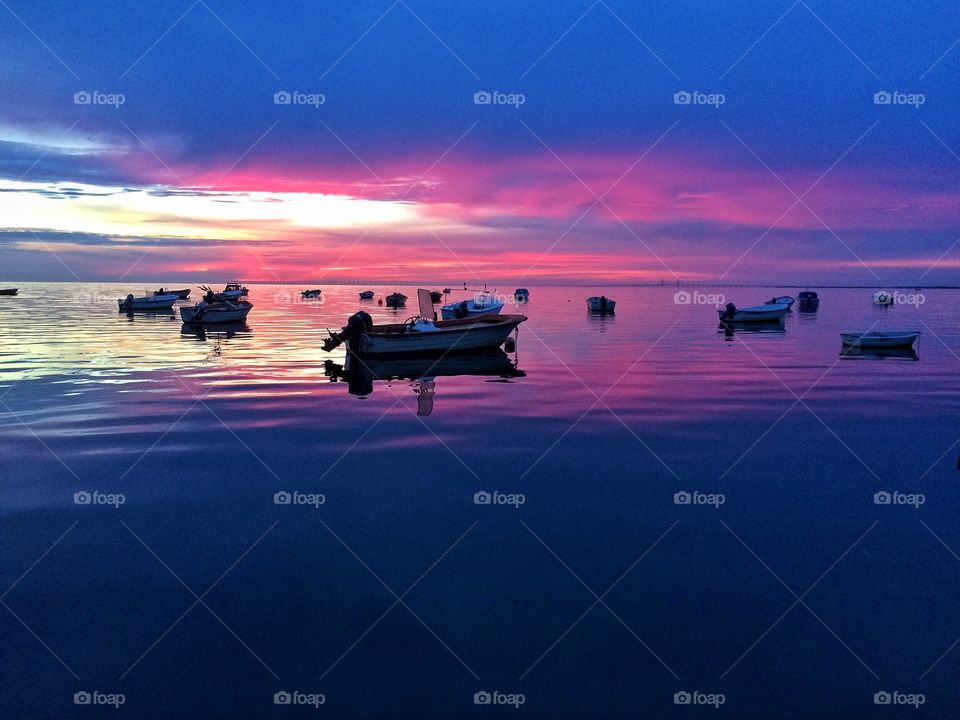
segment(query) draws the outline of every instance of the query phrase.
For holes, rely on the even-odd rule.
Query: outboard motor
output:
[[[735,315],[737,309],[734,303],[728,303],[725,307],[724,311],[720,316],[721,321],[729,321],[733,319]]]
[[[329,338],[324,341],[323,349],[328,352],[337,347],[345,341],[349,342],[358,340],[364,334],[373,330],[373,322],[371,316],[367,313],[363,311],[359,311],[348,319],[347,325],[342,329],[340,333],[331,333]]]
[[[604,313],[607,309],[607,299],[605,296],[601,296],[600,301],[600,311]]]

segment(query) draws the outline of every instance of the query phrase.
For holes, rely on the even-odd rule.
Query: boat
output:
[[[145,311],[154,310],[169,310],[179,298],[177,294],[156,295],[137,297],[129,294],[125,299],[118,299],[119,312],[126,312]]]
[[[389,307],[397,308],[404,307],[408,298],[403,293],[395,292],[385,297],[386,305]]]
[[[374,298],[374,291],[369,290],[367,291],[363,291],[359,293],[359,298],[362,300],[370,300]]]
[[[432,303],[437,304],[443,301],[443,293],[439,291],[431,291],[430,294]]]
[[[310,289],[308,290],[301,291],[301,296],[304,298],[319,298],[323,290],[319,289]]]
[[[155,295],[159,295],[174,294],[178,296],[178,299],[187,299],[191,293],[191,289],[181,289],[175,290],[171,289],[167,290],[161,287],[161,288],[153,293]]]
[[[611,313],[615,312],[616,301],[605,296],[591,296],[586,299],[587,309],[592,312]]]
[[[220,300],[216,299],[212,302],[205,299],[191,307],[180,307],[180,313],[182,321],[187,324],[235,323],[245,320],[254,305],[248,301],[240,301]]]
[[[724,309],[718,311],[721,323],[766,322],[781,321],[789,309],[789,305],[778,303],[739,308],[734,303],[728,303]]]
[[[920,335],[920,331],[905,330],[903,331],[873,331],[862,333],[841,333],[842,342],[844,346],[866,349],[912,348],[914,344]]]
[[[237,283],[229,283],[225,285],[224,290],[217,293],[222,299],[239,299],[240,297],[247,296],[249,292],[249,289]]]
[[[18,288],[7,288],[5,289],[0,289],[0,295],[5,296],[16,296],[19,290]]]
[[[799,293],[798,298],[799,306],[801,310],[807,309],[812,310],[817,308],[819,304],[819,298],[817,293],[812,291],[803,291]]]
[[[529,299],[529,290],[525,288],[517,288],[514,293],[514,299],[518,302],[527,302]]]
[[[894,297],[893,293],[883,290],[873,293],[873,302],[875,305],[888,306],[894,304]]]
[[[844,345],[839,356],[843,359],[870,359],[870,360],[891,358],[916,361],[920,359],[917,352],[914,348],[864,348]]]
[[[521,315],[503,315],[487,313],[461,319],[433,321],[425,318],[431,316],[433,307],[429,291],[421,289],[417,292],[421,313],[400,324],[374,325],[369,313],[359,311],[352,315],[339,333],[333,333],[324,341],[323,348],[327,353],[345,342],[349,352],[358,356],[427,355],[495,349],[500,347],[526,317]]]
[[[788,310],[794,305],[795,299],[791,296],[779,296],[765,302],[766,305],[782,304],[787,306]]]
[[[449,304],[442,307],[441,312],[443,320],[450,320],[481,316],[487,314],[498,314],[505,304],[487,292],[477,293],[473,299],[466,300]]]

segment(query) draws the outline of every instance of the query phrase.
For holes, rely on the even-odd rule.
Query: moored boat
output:
[[[782,304],[787,306],[788,310],[794,305],[795,299],[791,296],[779,296],[765,302],[766,305]]]
[[[819,298],[817,293],[812,291],[801,291],[798,296],[798,301],[800,309],[807,309],[811,310],[817,308],[819,304]]]
[[[431,301],[435,304],[442,302],[443,298],[443,293],[439,291],[430,291]]]
[[[161,288],[153,293],[155,295],[162,295],[173,294],[178,296],[178,299],[187,299],[191,293],[191,289],[165,289],[161,287]]]
[[[301,291],[301,296],[304,298],[319,298],[323,290],[319,289],[309,289],[307,290]]]
[[[518,302],[527,302],[529,299],[529,290],[526,288],[517,288],[514,293],[514,299]]]
[[[211,302],[205,299],[201,301],[192,307],[180,307],[180,313],[182,321],[187,324],[234,323],[245,320],[254,305],[247,301],[214,300]]]
[[[498,314],[502,309],[504,304],[492,295],[486,292],[480,292],[474,298],[449,304],[442,307],[441,311],[443,320],[459,319],[480,316],[487,314]]]
[[[790,308],[786,304],[778,303],[739,308],[734,303],[728,303],[724,309],[718,311],[721,323],[769,322],[782,320]]]
[[[386,305],[389,307],[395,308],[404,307],[408,298],[400,292],[395,292],[385,297]]]
[[[868,349],[912,348],[921,333],[913,330],[905,330],[901,331],[872,331],[861,333],[841,333],[842,342],[846,346]]]
[[[135,297],[130,293],[126,298],[118,299],[119,312],[130,312],[156,310],[169,310],[180,297],[174,294],[144,296],[142,297]]]
[[[359,298],[362,300],[369,300],[374,298],[374,291],[370,290],[366,291],[359,292]]]
[[[587,309],[592,312],[611,313],[615,312],[616,301],[605,296],[591,296],[586,299]]]
[[[883,290],[873,293],[873,303],[876,305],[886,306],[894,304],[894,297],[893,293]]]
[[[225,285],[225,289],[217,294],[223,299],[238,299],[249,294],[248,288],[237,283],[229,283]]]
[[[0,289],[0,295],[5,296],[16,296],[19,290],[18,288],[6,288],[4,289]]]

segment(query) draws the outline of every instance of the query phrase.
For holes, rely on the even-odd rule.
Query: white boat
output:
[[[498,314],[505,305],[489,293],[484,292],[478,294],[472,299],[462,301],[449,304],[442,307],[441,311],[443,320],[450,320],[481,316],[487,314]]]
[[[792,307],[795,301],[795,299],[791,296],[780,296],[772,299],[766,302],[767,305],[780,304],[788,305],[787,306],[789,310]]]
[[[125,299],[118,299],[119,312],[129,312],[155,310],[169,310],[179,298],[178,294],[153,295],[141,297],[135,297],[130,293]]]
[[[367,291],[363,291],[359,293],[359,299],[366,300],[373,299],[374,295],[374,291],[369,290]]]
[[[885,306],[894,304],[894,297],[893,293],[883,290],[873,293],[873,303],[876,305],[883,305]]]
[[[780,303],[767,304],[742,308],[738,308],[732,303],[728,303],[723,310],[718,310],[721,323],[764,322],[779,321],[785,316],[789,309],[788,305]]]
[[[906,330],[908,331],[872,331],[864,333],[841,333],[842,342],[846,346],[867,349],[911,348],[920,335],[920,331]]]
[[[224,290],[218,293],[220,298],[229,300],[234,299],[238,299],[243,296],[247,296],[249,292],[248,288],[236,283],[230,283],[225,286]]]
[[[247,316],[253,307],[252,303],[245,301],[216,300],[212,302],[203,300],[192,307],[180,307],[180,314],[183,322],[189,324],[228,323],[243,321]]]
[[[615,312],[616,301],[605,296],[591,296],[586,299],[587,309],[593,312],[604,312],[611,313]]]
[[[444,355],[448,353],[494,349],[500,347],[526,317],[521,315],[501,315],[488,313],[461,319],[433,321],[424,317],[432,317],[433,304],[428,290],[418,290],[418,296],[421,315],[412,318],[404,323],[375,326],[369,314],[362,311],[355,313],[339,333],[333,333],[324,341],[323,349],[328,352],[346,342],[348,351],[358,356],[417,355]]]

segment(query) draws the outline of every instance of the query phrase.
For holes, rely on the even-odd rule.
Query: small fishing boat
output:
[[[801,291],[798,296],[798,300],[800,309],[807,309],[812,310],[817,308],[819,304],[819,298],[817,293],[812,291]]]
[[[7,288],[5,289],[0,289],[0,296],[13,296],[17,295],[19,288]]]
[[[894,304],[894,297],[893,293],[883,290],[873,293],[873,302],[875,305],[888,306]]]
[[[592,312],[611,313],[615,312],[616,301],[605,296],[591,296],[586,299],[587,309]]]
[[[404,307],[408,298],[400,292],[395,292],[385,297],[386,305],[389,307],[395,308]]]
[[[301,296],[304,298],[319,298],[323,290],[319,289],[310,289],[308,290],[301,291]]]
[[[418,293],[420,313],[401,324],[374,325],[369,313],[360,311],[352,315],[339,333],[333,333],[324,341],[323,349],[328,352],[346,342],[348,351],[358,356],[425,355],[496,349],[500,347],[526,317],[521,315],[506,315],[486,314],[461,319],[433,321],[425,317],[432,317],[433,305],[428,290],[420,289]]]
[[[864,333],[841,333],[842,342],[846,346],[868,349],[912,348],[915,342],[920,335],[920,331],[905,330],[907,331],[872,331]]]
[[[359,292],[359,298],[362,300],[370,300],[374,298],[374,291],[370,290],[366,291]]]
[[[527,302],[529,298],[529,290],[526,288],[517,288],[514,293],[514,299],[518,302]]]
[[[442,292],[438,291],[431,291],[430,294],[432,303],[437,304],[443,301],[443,296]]]
[[[217,294],[223,299],[238,299],[243,296],[247,296],[249,292],[249,289],[237,283],[229,283],[225,285],[225,289]]]
[[[791,296],[779,296],[765,302],[765,304],[769,305],[782,304],[787,306],[788,310],[794,305],[795,299]]]
[[[247,301],[215,300],[211,302],[205,299],[201,301],[192,307],[180,307],[180,313],[182,321],[187,324],[234,323],[245,320],[254,305]]]
[[[191,289],[165,289],[161,287],[161,288],[153,293],[155,295],[162,295],[173,294],[178,296],[178,299],[187,299],[191,293]]]
[[[449,304],[442,307],[441,312],[443,320],[449,320],[480,316],[487,314],[498,314],[505,304],[487,292],[477,293],[473,299],[466,300]]]
[[[734,303],[728,303],[724,309],[718,311],[721,323],[766,322],[781,321],[789,310],[789,305],[778,303],[739,308]]]
[[[135,297],[130,293],[125,299],[118,299],[119,312],[129,312],[159,310],[169,310],[180,297],[174,294],[158,295],[153,295],[141,297]]]

